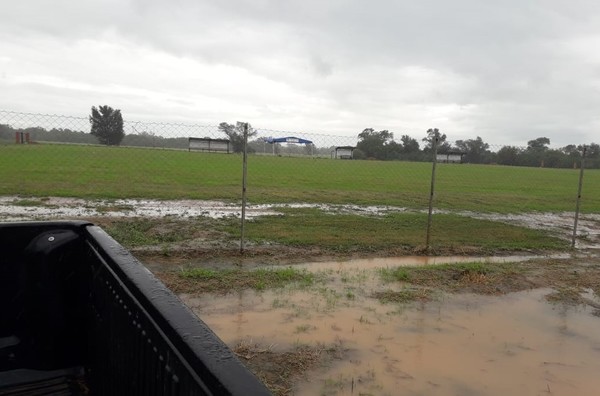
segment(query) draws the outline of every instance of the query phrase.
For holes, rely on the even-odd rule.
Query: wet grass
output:
[[[252,220],[246,224],[247,253],[239,255],[239,220],[230,218],[224,219],[212,219],[203,217],[190,219],[164,218],[104,218],[91,219],[124,246],[147,258],[152,258],[152,253],[160,250],[160,256],[187,259],[200,255],[205,259],[226,260],[230,264],[252,261],[263,264],[271,263],[275,264],[282,260],[293,259],[297,262],[310,261],[311,255],[367,255],[376,254],[388,256],[424,253],[426,214],[416,213],[395,213],[384,216],[332,215],[317,209],[288,209],[285,216],[273,216]],[[433,249],[428,254],[449,255],[486,255],[523,250],[528,251],[557,251],[569,249],[568,243],[543,232],[486,220],[479,220],[449,215],[435,215],[431,242]]]
[[[122,245],[128,248],[144,246],[162,245],[186,240],[193,237],[193,222],[184,222],[165,219],[135,218],[129,218],[124,220],[118,220],[106,222],[103,226],[104,230]]]
[[[291,246],[318,246],[335,251],[375,251],[383,249],[404,249],[409,251],[424,248],[427,215],[423,213],[394,213],[383,216],[366,216],[342,214],[335,215],[316,209],[287,209],[284,216],[260,218],[248,223],[246,230],[247,237],[258,242],[272,241]],[[563,250],[569,247],[568,243],[541,231],[490,221],[445,214],[436,214],[433,219],[431,239],[434,248],[461,251],[475,250],[480,252],[504,250]],[[236,232],[237,224],[233,223],[226,229],[232,233]]]
[[[554,291],[547,295],[545,297],[547,301],[555,303],[561,303],[565,304],[574,305],[584,304],[584,299],[581,294],[585,291],[581,287],[565,286],[561,287],[557,287]]]
[[[528,266],[517,263],[496,263],[490,264],[478,262],[469,263],[434,265],[411,267],[383,268],[378,271],[382,281],[387,283],[398,282],[404,284],[415,285],[432,289],[438,289],[453,292],[473,292],[483,294],[502,294],[507,292],[520,290],[531,287],[531,283],[527,279]]]
[[[265,269],[259,269],[248,271],[240,269],[233,269],[217,270],[202,268],[195,268],[183,269],[179,272],[167,277],[166,282],[177,292],[181,291],[188,292],[227,292],[233,290],[249,289],[260,290],[279,288],[290,285],[301,287],[305,287],[312,286],[318,279],[318,275],[309,272],[305,270],[300,270],[289,267],[287,268]]]
[[[386,268],[378,270],[380,278],[384,283],[395,283],[428,288],[432,290],[442,290],[448,292],[469,292],[481,294],[501,294],[533,288],[553,287],[555,291],[548,296],[548,301],[563,301],[569,303],[579,303],[582,298],[586,301],[580,294],[585,287],[593,291],[600,281],[600,272],[594,267],[579,267],[573,262],[547,259],[549,260],[532,260],[527,262],[511,263],[486,263],[478,262],[455,264],[429,265],[425,266]]]
[[[372,297],[378,299],[382,303],[409,303],[417,301],[427,301],[431,300],[432,294],[432,290],[424,288],[410,288],[406,287],[399,291],[390,290],[380,291],[373,293]]]
[[[248,340],[242,340],[232,348],[235,353],[242,361],[264,384],[275,396],[282,396],[294,394],[293,385],[301,379],[306,379],[310,371],[328,364],[333,360],[338,360],[342,359],[343,351],[336,345],[326,347],[322,345],[313,346],[297,345],[290,350],[282,352],[275,351],[270,347],[265,348]]]
[[[498,264],[489,265],[479,262],[473,262],[471,263],[443,264],[409,267],[383,268],[379,270],[380,275],[383,281],[388,282],[410,282],[416,279],[421,279],[423,274],[428,274],[439,273],[440,275],[444,273],[460,274],[464,275],[467,274],[471,276],[484,275],[491,272],[501,272],[502,270]],[[510,269],[514,271],[514,266],[510,264]],[[508,266],[501,267],[507,270]]]
[[[13,200],[12,205],[24,207],[32,207],[43,206],[43,204],[41,201],[25,199],[21,199],[17,200]]]
[[[90,198],[220,199],[239,201],[241,185],[241,156],[210,153],[192,153],[182,150],[142,149],[138,148],[47,144],[32,145],[0,145],[0,195],[59,196]],[[374,205],[387,205],[423,209],[427,207],[432,164],[395,161],[339,161],[324,159],[260,156],[251,156],[248,168],[248,198],[254,203],[302,202]],[[488,165],[469,165],[441,164],[438,168],[435,203],[436,208],[506,213],[536,211],[573,211],[577,192],[578,170],[513,167]],[[591,213],[600,213],[600,200],[592,198],[600,196],[600,170],[586,170],[582,210]]]
[[[38,207],[47,206],[44,199],[34,199],[24,198],[20,198],[12,201],[11,204],[15,206],[28,207]]]
[[[99,213],[116,212],[127,212],[135,210],[135,207],[131,205],[118,204],[109,204],[105,205],[102,205],[95,208]]]

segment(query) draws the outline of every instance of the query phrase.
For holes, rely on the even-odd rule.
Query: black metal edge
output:
[[[55,221],[26,221],[4,222],[0,223],[0,228],[30,228],[35,227],[40,229],[49,230],[56,228],[65,228],[83,231],[86,226],[92,225],[94,224],[88,221],[76,220],[57,220]]]
[[[221,339],[172,292],[161,282],[140,262],[123,247],[99,227],[88,224],[85,228],[91,244],[96,248],[98,253],[121,279],[123,283],[154,320],[168,339],[186,361],[191,370],[216,394],[245,395],[271,395],[267,389],[239,360]]]

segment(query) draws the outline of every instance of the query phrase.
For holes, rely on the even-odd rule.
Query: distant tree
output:
[[[532,140],[528,141],[527,151],[531,151],[539,151],[538,152],[547,150],[550,143],[550,139],[546,137],[539,137],[539,138]]]
[[[563,147],[558,150],[561,154],[562,158],[563,167],[571,167],[576,168],[581,158],[582,153],[577,146],[573,144],[568,145]]]
[[[89,117],[89,121],[91,125],[91,135],[95,136],[101,144],[112,145],[119,145],[125,136],[123,129],[123,121],[120,109],[114,109],[107,105],[96,108],[94,105],[91,109],[91,114]]]
[[[438,152],[442,152],[443,153],[449,151],[450,147],[450,144],[446,142],[447,137],[446,134],[441,134],[438,128],[428,129],[426,137],[421,140],[426,143],[425,148],[424,146],[423,151],[430,152],[433,150],[433,142],[437,141]]]
[[[244,126],[246,124],[242,122],[238,122],[234,125],[223,122],[219,124],[218,129],[226,135],[230,141],[233,151],[237,153],[243,152],[244,146]],[[255,136],[258,133],[248,124],[248,138]],[[249,147],[248,151],[253,152],[251,147]]]
[[[363,151],[357,148],[352,152],[353,159],[358,160],[362,160],[367,159],[367,157]]]
[[[600,145],[595,143],[592,143],[586,146],[586,157],[589,158],[600,158]],[[579,150],[583,152],[583,146],[579,146]]]
[[[588,144],[590,145],[585,145],[586,151],[585,158],[586,156],[586,168],[600,168],[600,145],[595,143]],[[583,152],[584,145],[580,145],[578,148],[580,152]]]
[[[580,151],[577,146],[573,144],[570,144],[566,146],[561,148],[560,147],[560,151],[567,155],[572,156],[578,156],[580,155]]]
[[[401,138],[402,145],[402,149],[403,153],[414,153],[418,152],[420,148],[417,140],[407,135],[403,135]]]
[[[364,153],[367,158],[373,158],[383,160],[387,159],[389,148],[397,149],[397,146],[388,147],[393,141],[393,133],[389,132],[388,130],[376,131],[372,128],[365,128],[358,136],[357,148]]]
[[[489,149],[489,145],[483,141],[478,135],[476,139],[461,140],[457,140],[455,143],[456,148],[462,153],[465,154],[464,161],[468,163],[482,163],[486,162],[486,158],[488,158],[490,153]]]
[[[548,152],[548,146],[550,143],[550,139],[546,137],[540,137],[533,140],[528,141],[526,150],[521,153],[519,164],[527,166],[539,166],[543,167],[548,165],[546,159]],[[552,163],[557,163],[556,158],[553,158]],[[552,156],[556,157],[555,152]]]
[[[497,152],[497,163],[504,165],[517,165],[521,151],[518,147],[510,146],[504,146]]]

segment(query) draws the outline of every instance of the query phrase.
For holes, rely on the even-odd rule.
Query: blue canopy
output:
[[[312,144],[313,142],[309,140],[304,139],[295,137],[288,137],[274,138],[270,137],[266,139],[266,142],[271,144],[278,143],[291,143],[308,144]]]

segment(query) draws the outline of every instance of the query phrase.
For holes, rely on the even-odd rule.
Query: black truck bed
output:
[[[85,381],[85,371],[83,367],[75,367],[66,369],[46,371],[22,369],[16,369],[0,373],[0,384],[2,384],[2,388],[0,388],[0,395],[5,396],[33,396],[56,395],[60,396],[79,395],[90,395],[89,390]]]
[[[268,391],[256,377],[246,369],[224,343],[171,292],[125,249],[98,227],[86,222],[33,222],[0,224],[0,385],[0,395],[37,394],[142,395],[268,395]]]

